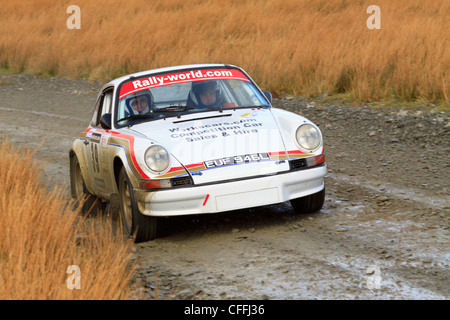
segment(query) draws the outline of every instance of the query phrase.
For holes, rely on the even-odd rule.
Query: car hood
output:
[[[196,184],[235,179],[253,176],[272,174],[289,169],[288,162],[279,159],[286,159],[286,150],[278,126],[270,109],[259,108],[261,109],[244,109],[228,110],[221,112],[205,112],[168,118],[161,120],[139,124],[132,127],[133,130],[164,146],[171,154],[191,175]],[[172,164],[170,172],[174,171],[174,166],[180,166]]]

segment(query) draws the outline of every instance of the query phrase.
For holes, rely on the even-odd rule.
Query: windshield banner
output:
[[[122,85],[119,98],[121,99],[127,95],[147,89],[168,85],[195,81],[212,80],[240,80],[250,82],[248,78],[239,70],[235,69],[205,69],[203,70],[195,70],[169,74],[165,74],[156,76],[152,76],[135,80],[133,80]]]

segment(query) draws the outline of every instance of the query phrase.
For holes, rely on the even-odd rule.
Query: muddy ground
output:
[[[360,105],[352,106],[325,96],[311,101],[297,96],[274,100],[274,105],[303,115],[318,124],[323,132],[328,172],[326,179],[326,202],[319,213],[304,215],[295,214],[288,203],[214,215],[179,217],[161,220],[162,232],[156,240],[135,245],[133,261],[140,265],[136,280],[142,287],[139,293],[146,298],[175,299],[450,299],[450,123],[449,114],[439,112],[433,104],[417,108]],[[73,140],[89,123],[100,84],[56,78],[42,79],[26,75],[0,75],[0,137],[7,136],[16,143],[34,148],[46,139],[35,157],[46,162],[42,177],[43,182],[51,186],[58,184],[69,188],[68,150]]]

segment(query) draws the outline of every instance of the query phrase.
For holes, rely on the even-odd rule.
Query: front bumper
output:
[[[155,216],[172,216],[221,212],[233,210],[280,203],[293,199],[302,197],[319,192],[324,188],[324,178],[327,171],[326,164],[313,168],[258,178],[182,188],[151,191],[139,189],[135,190],[139,208],[144,215]]]

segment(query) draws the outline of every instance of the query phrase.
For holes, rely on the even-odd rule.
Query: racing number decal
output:
[[[99,161],[98,150],[98,144],[96,143],[92,143],[91,141],[91,150],[92,166],[94,173],[99,173],[100,171]]]
[[[99,154],[98,146],[101,140],[102,135],[100,133],[94,132],[93,132],[90,138],[91,140],[90,147],[92,163],[93,173],[100,173]]]

